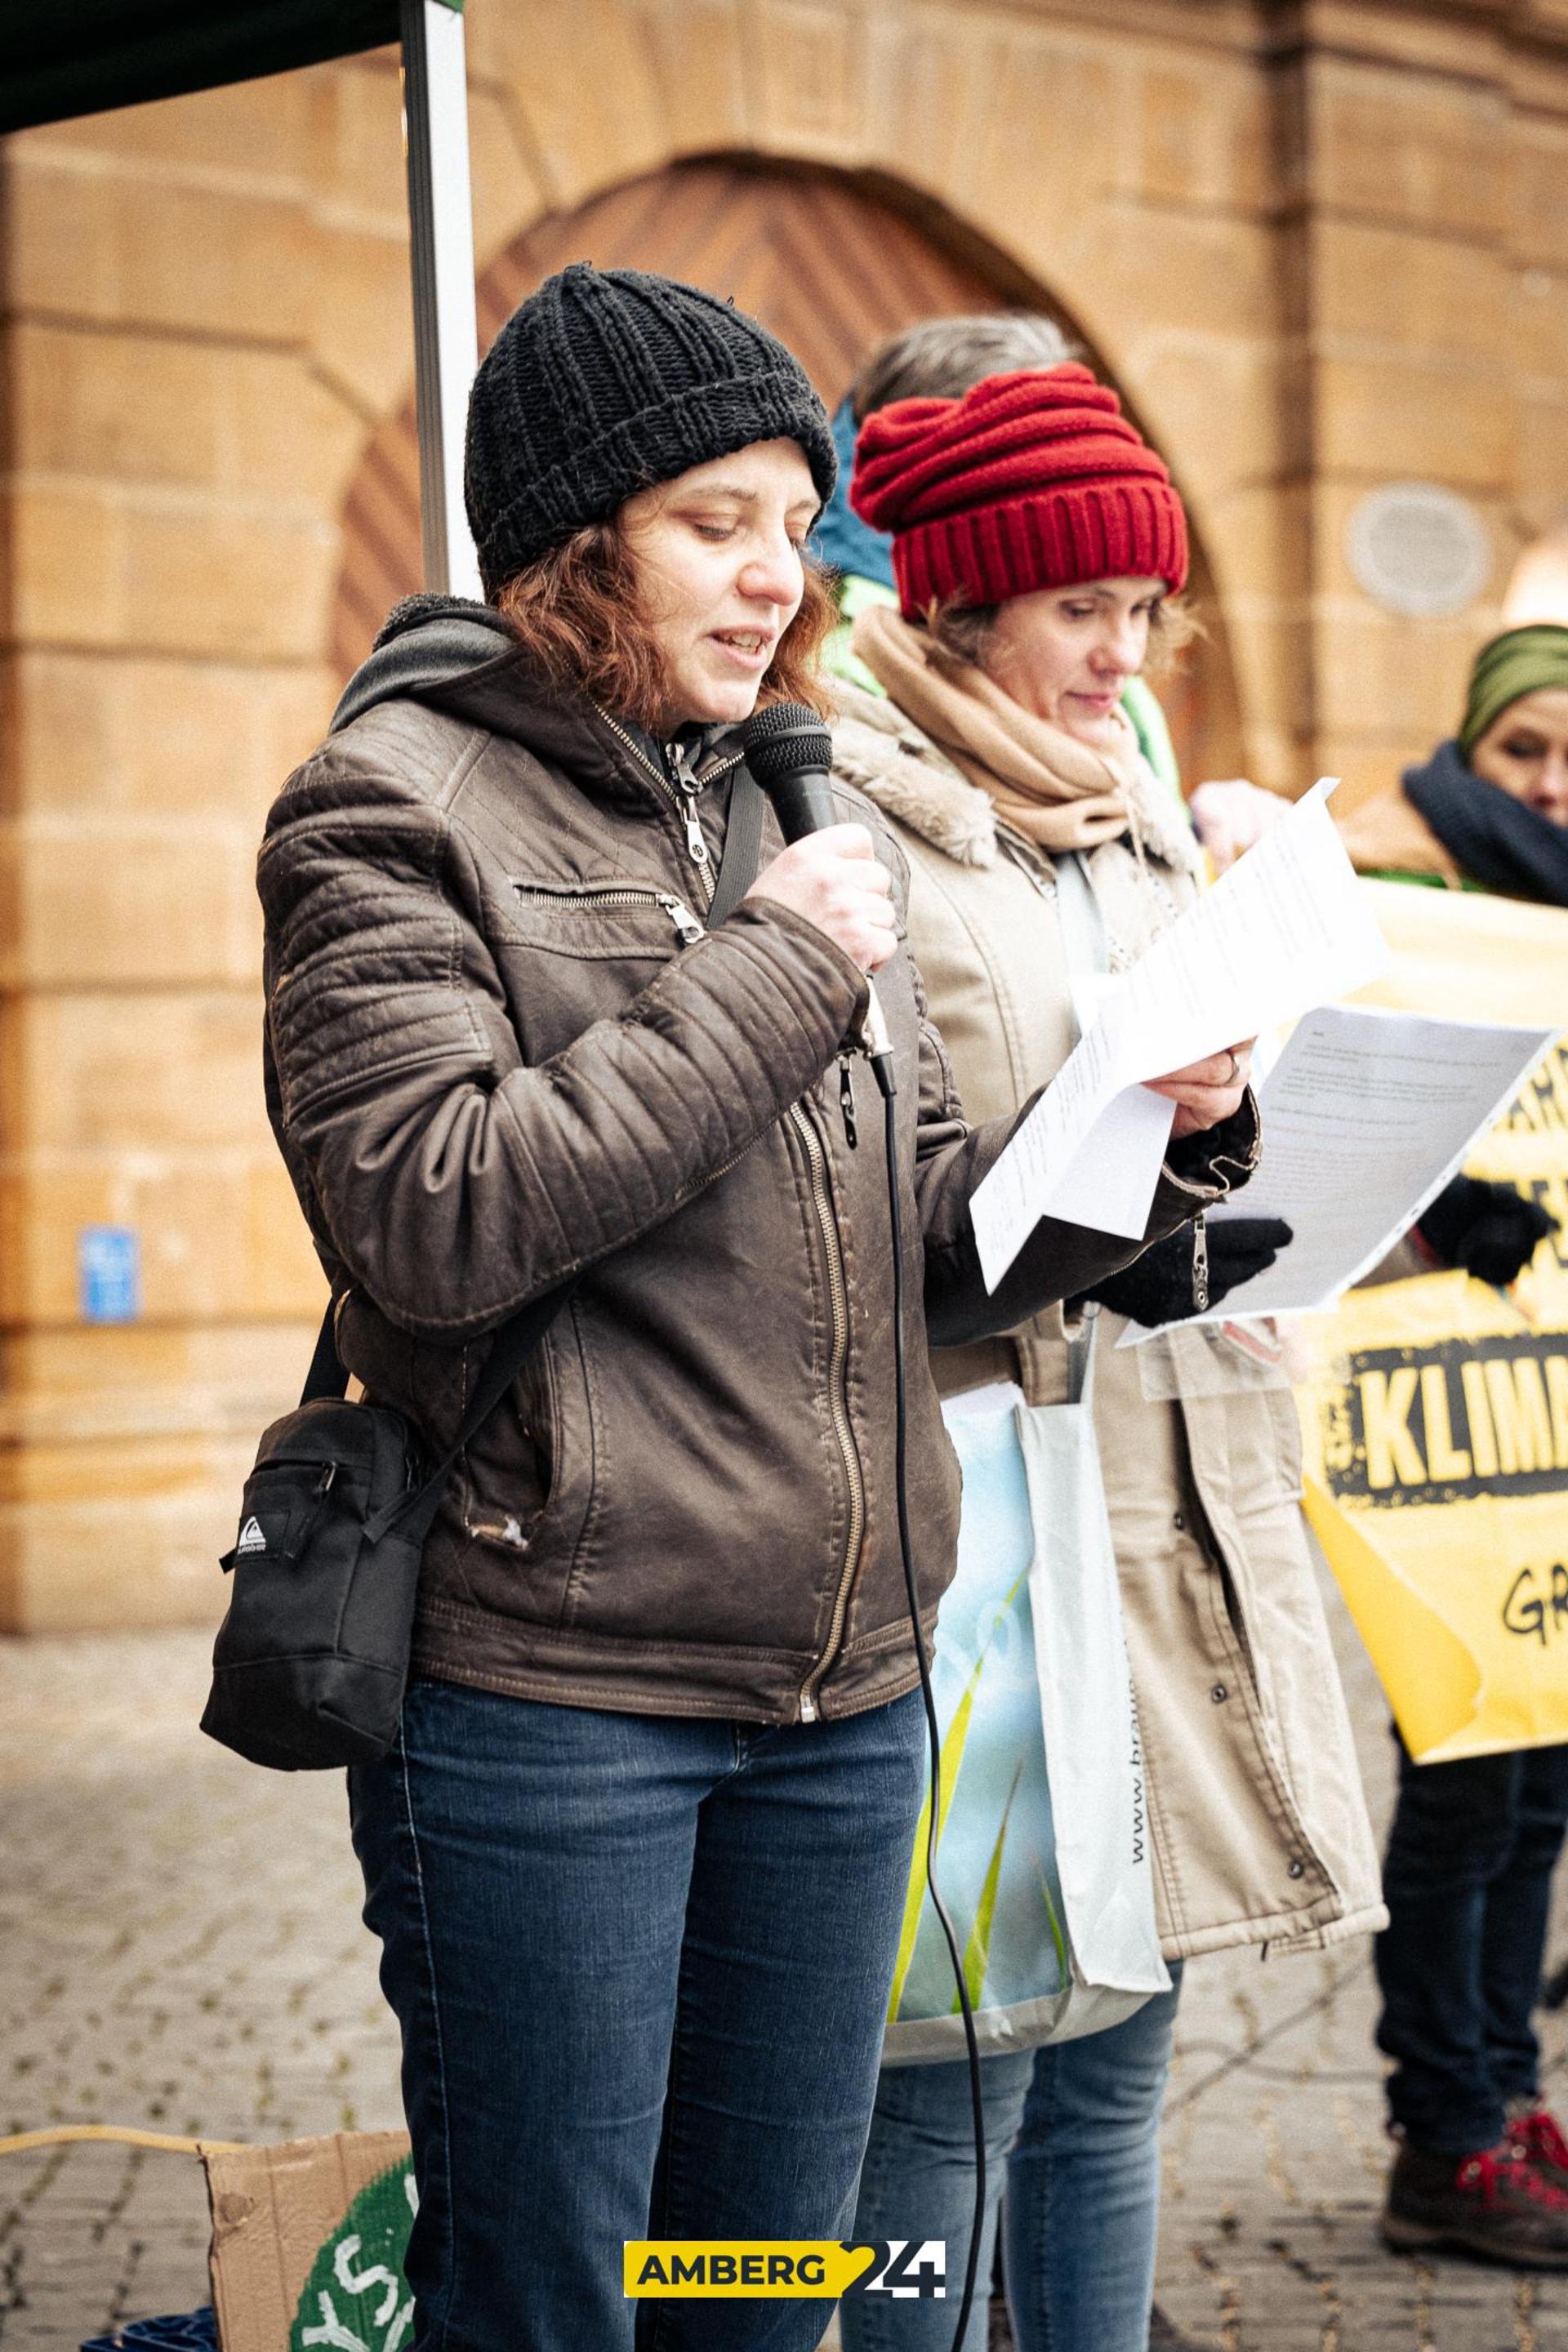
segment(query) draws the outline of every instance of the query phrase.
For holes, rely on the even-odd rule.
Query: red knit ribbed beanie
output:
[[[994,374],[977,383],[961,399],[910,398],[869,415],[858,439],[849,502],[868,524],[892,534],[895,577],[905,617],[921,618],[934,600],[989,605],[1034,591],[1104,578],[1158,577],[1177,593],[1188,573],[1184,510],[1165,466],[1121,412],[1119,398],[1079,362],[1054,367]]]

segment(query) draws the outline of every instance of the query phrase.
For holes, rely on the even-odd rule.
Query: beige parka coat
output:
[[[1160,1928],[1168,1958],[1253,1943],[1318,1948],[1384,1925],[1376,1858],[1349,1725],[1300,1510],[1300,1431],[1290,1387],[1268,1350],[1215,1326],[1174,1330],[1138,1349],[1118,1349],[1123,1321],[1103,1312],[1095,1342],[1095,1412],[1147,1769]],[[1076,1037],[1051,858],[998,824],[993,805],[889,700],[842,687],[835,765],[880,808],[909,857],[909,940],[972,1118],[1005,1117],[1058,1071]],[[1133,961],[1194,892],[1192,875],[1149,847],[1142,867],[1125,839],[1095,848],[1084,861],[1101,913],[1111,970]],[[1060,1402],[1068,1393],[1067,1322],[1056,1307],[1004,1339],[932,1353],[942,1393],[1016,1379],[1031,1403]]]

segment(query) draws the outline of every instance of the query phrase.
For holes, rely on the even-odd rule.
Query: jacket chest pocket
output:
[[[510,877],[510,926],[515,939],[531,949],[576,961],[658,963],[703,937],[703,924],[677,892],[630,881],[544,883]]]

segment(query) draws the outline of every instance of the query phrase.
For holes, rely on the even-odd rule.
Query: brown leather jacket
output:
[[[434,1447],[454,1433],[494,1329],[524,1301],[573,1276],[572,1298],[452,1479],[425,1556],[415,1665],[442,1678],[565,1704],[773,1722],[843,1715],[898,1697],[917,1679],[896,1527],[889,1228],[879,1103],[861,1061],[846,1062],[859,1148],[847,1143],[837,1053],[863,1005],[863,978],[824,933],[774,904],[751,901],[711,932],[702,927],[740,750],[732,735],[679,761],[586,706],[542,699],[493,614],[420,599],[351,685],[326,743],[294,774],[270,814],[258,873],[266,919],[267,1077],[272,1121],[340,1307],[340,1352],[375,1399],[408,1412]],[[980,1279],[967,1204],[1013,1124],[967,1129],[912,963],[902,951],[878,979],[897,1053],[900,1169],[910,1296],[910,1507],[927,1632],[953,1563],[958,1477],[924,1359],[927,1335],[952,1344],[1008,1326],[1134,1255],[1127,1242],[1042,1223],[994,1297]],[[1257,1133],[1250,1105],[1226,1130],[1178,1148],[1149,1227],[1163,1233],[1247,1172]],[[901,900],[905,868],[869,806],[845,795],[845,814],[876,827]]]

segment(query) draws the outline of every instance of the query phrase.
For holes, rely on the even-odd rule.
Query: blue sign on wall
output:
[[[140,1250],[138,1234],[132,1227],[91,1224],[79,1230],[78,1251],[80,1312],[85,1321],[95,1323],[125,1323],[138,1319],[142,1311]]]

